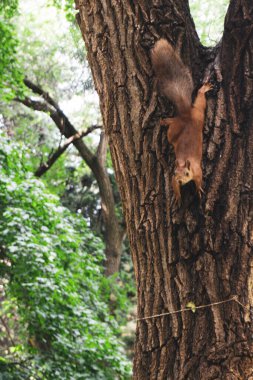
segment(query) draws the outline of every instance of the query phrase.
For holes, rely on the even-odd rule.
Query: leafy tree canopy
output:
[[[15,25],[19,42],[16,51],[16,58],[23,73],[32,81],[41,87],[51,95],[71,121],[77,130],[84,130],[92,124],[101,124],[100,116],[97,98],[92,87],[90,72],[85,61],[85,51],[81,38],[80,32],[73,24],[68,22],[63,11],[50,5],[47,0],[19,0],[19,12],[15,17]],[[35,112],[16,102],[5,103],[0,101],[0,114],[2,114],[9,133],[14,140],[26,142],[26,146],[31,148],[31,154],[29,158],[35,171],[42,162],[46,161],[50,153],[64,140],[48,115],[41,112]],[[78,177],[74,182],[80,182],[80,176],[89,175],[90,171],[73,148],[69,148],[67,154],[60,158],[45,176],[45,180],[50,186],[52,191],[61,195],[68,186],[72,188],[72,176]],[[92,137],[85,138],[87,144],[92,151],[96,149],[99,134],[95,131]],[[26,96],[35,98],[34,94],[26,88]]]

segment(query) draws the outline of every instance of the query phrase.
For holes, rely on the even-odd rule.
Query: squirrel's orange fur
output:
[[[200,197],[202,189],[202,171],[201,167],[202,155],[203,131],[206,103],[205,93],[213,87],[209,84],[204,84],[198,91],[197,96],[192,106],[192,98],[193,84],[191,75],[188,69],[183,63],[178,55],[166,40],[162,39],[157,42],[152,50],[151,59],[157,77],[160,90],[166,96],[176,105],[178,116],[161,120],[161,125],[169,126],[167,134],[169,142],[173,145],[176,157],[175,172],[172,181],[173,189],[178,203],[180,203],[181,198],[180,187],[192,180],[195,182],[197,191]]]

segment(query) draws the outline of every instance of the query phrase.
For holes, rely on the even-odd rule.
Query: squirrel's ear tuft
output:
[[[185,163],[187,169],[189,170],[191,165],[189,160],[187,159]]]

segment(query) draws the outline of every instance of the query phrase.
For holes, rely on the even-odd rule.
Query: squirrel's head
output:
[[[189,160],[185,160],[177,159],[175,163],[175,171],[174,173],[176,182],[181,186],[182,186],[189,182],[193,179],[193,172],[191,168],[191,164]]]

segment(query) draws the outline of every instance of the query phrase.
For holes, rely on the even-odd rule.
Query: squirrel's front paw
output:
[[[180,185],[178,181],[176,180],[175,176],[173,176],[172,181],[172,186],[174,191],[176,202],[178,205],[179,207],[181,204],[181,198]]]
[[[210,83],[207,83],[203,84],[201,88],[199,90],[200,93],[205,93],[209,91],[213,88],[213,85]]]
[[[197,188],[197,191],[198,195],[200,201],[202,197],[202,194],[204,194],[204,191],[202,187],[198,187],[200,188]]]

